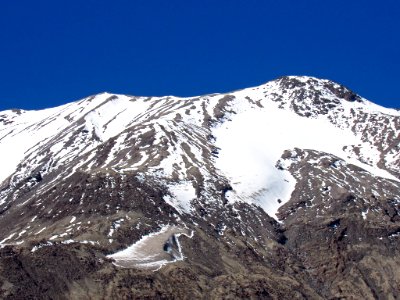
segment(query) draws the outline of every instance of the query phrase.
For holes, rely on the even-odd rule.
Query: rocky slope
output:
[[[283,77],[260,86],[225,94],[214,94],[191,98],[163,97],[135,97],[103,93],[59,107],[40,111],[15,110],[0,112],[0,289],[2,299],[34,298],[48,299],[137,298],[192,298],[215,299],[238,298],[305,299],[395,299],[400,297],[399,251],[400,237],[400,112],[375,105],[335,82],[308,77]]]

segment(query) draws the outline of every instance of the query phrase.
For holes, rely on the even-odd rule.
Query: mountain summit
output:
[[[138,97],[103,93],[58,107],[39,111],[12,110],[0,112],[0,284],[0,295],[10,299],[40,297],[57,298],[212,298],[303,298],[312,299],[361,297],[365,299],[400,297],[399,249],[400,239],[400,112],[373,104],[345,87],[332,81],[302,76],[286,76],[260,86],[228,93],[186,98],[169,97]]]

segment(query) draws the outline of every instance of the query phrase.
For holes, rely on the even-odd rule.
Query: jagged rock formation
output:
[[[104,93],[59,107],[41,111],[0,111],[0,296],[7,299],[34,298],[187,298],[220,299],[230,298],[315,299],[338,298],[395,299],[400,297],[399,251],[400,241],[400,113],[374,104],[335,82],[308,77],[283,77],[260,86],[226,94],[214,94],[191,98],[163,97],[134,97]]]

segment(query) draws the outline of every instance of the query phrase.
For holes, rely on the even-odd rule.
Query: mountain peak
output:
[[[330,80],[324,79],[319,79],[314,77],[306,76],[284,76],[277,79],[280,86],[284,89],[292,90],[295,89],[300,89],[313,90],[317,92],[321,92],[325,89],[331,92],[335,96],[340,99],[351,102],[357,101],[358,102],[362,102],[361,97],[345,86]]]

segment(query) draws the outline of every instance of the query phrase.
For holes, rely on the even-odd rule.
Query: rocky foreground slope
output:
[[[283,77],[260,86],[225,94],[214,94],[191,98],[163,97],[136,97],[103,93],[59,107],[40,111],[9,110],[0,113],[0,296],[6,299],[97,299],[189,298],[218,299],[250,298],[273,299],[400,299],[400,112],[375,105],[335,82],[308,77]]]

